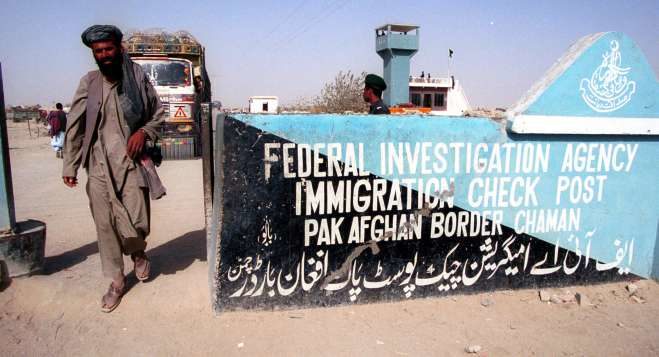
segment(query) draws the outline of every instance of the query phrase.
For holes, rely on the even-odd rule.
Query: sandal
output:
[[[134,270],[136,278],[140,281],[145,281],[149,279],[150,272],[150,268],[151,264],[150,261],[144,252],[140,252],[131,254],[131,258],[134,263]],[[141,268],[138,268],[137,261],[138,259],[144,262]]]
[[[101,311],[107,313],[112,312],[119,304],[125,291],[125,282],[121,288],[116,288],[113,283],[111,283],[106,293],[102,299],[102,304]]]

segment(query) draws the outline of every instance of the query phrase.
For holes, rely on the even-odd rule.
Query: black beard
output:
[[[112,59],[110,64],[103,63],[96,59],[95,60],[98,66],[100,71],[105,77],[110,78],[116,80],[120,79],[122,76],[122,65],[123,59],[120,54]]]

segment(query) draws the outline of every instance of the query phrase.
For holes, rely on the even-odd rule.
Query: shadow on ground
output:
[[[86,260],[90,256],[98,253],[98,249],[97,242],[95,241],[77,248],[55,256],[50,256],[45,258],[44,268],[43,273],[46,275],[54,274],[63,270],[66,270]]]
[[[149,280],[153,280],[162,274],[167,275],[175,274],[179,271],[183,271],[197,260],[202,261],[206,261],[206,235],[204,229],[189,232],[179,237],[169,241],[152,249],[147,249],[147,254],[152,261],[151,276]]]
[[[11,283],[11,279],[9,277],[8,273],[8,269],[4,260],[0,260],[0,292],[1,292],[8,288]]]
[[[205,229],[190,232],[169,241],[152,249],[147,249],[147,254],[152,261],[151,276],[149,280],[153,280],[162,274],[169,275],[184,270],[197,260],[206,261],[206,240]],[[94,241],[77,248],[55,256],[45,257],[44,275],[50,275],[68,269],[84,261],[90,256],[98,253],[98,249],[97,242]],[[132,266],[126,266],[126,274],[131,277]]]

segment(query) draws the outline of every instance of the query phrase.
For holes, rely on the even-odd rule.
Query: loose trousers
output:
[[[142,250],[147,246],[145,240],[150,230],[150,206],[148,189],[139,186],[137,175],[141,174],[137,168],[128,171],[123,184],[115,189],[107,175],[107,171],[103,166],[107,161],[96,157],[88,171],[88,180],[86,188],[89,200],[91,212],[96,226],[98,245],[101,260],[103,275],[109,278],[113,278],[124,272],[123,254],[127,255]],[[114,191],[118,200],[124,207],[130,222],[120,219],[120,215],[116,213],[117,207],[113,205],[110,195]],[[121,232],[129,230],[119,225],[131,224],[138,237],[122,237]]]

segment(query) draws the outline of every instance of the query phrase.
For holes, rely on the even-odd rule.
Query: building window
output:
[[[419,93],[411,93],[410,96],[410,102],[415,106],[419,107],[421,104],[421,97]]]
[[[428,93],[424,94],[423,105],[423,107],[431,107],[432,105],[432,95],[433,94]]]
[[[436,93],[435,95],[434,102],[434,106],[437,107],[443,107],[445,106],[444,102],[444,98],[445,98],[443,93]]]
[[[264,112],[268,112],[268,102],[264,102],[262,105],[262,111]]]

